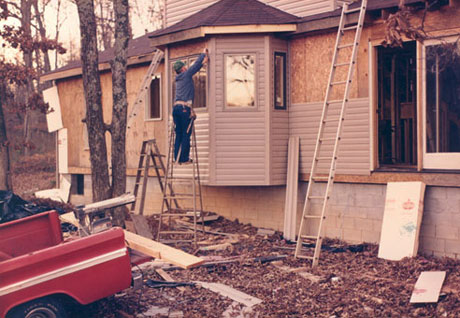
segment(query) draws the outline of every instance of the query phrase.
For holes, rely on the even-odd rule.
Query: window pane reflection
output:
[[[255,107],[255,55],[247,54],[242,55],[225,55],[225,72],[226,80],[225,78],[226,92],[226,105],[229,107]]]
[[[426,49],[426,126],[427,152],[460,152],[460,59],[458,46],[453,45],[444,45],[429,46]]]
[[[286,99],[285,97],[286,85],[285,81],[286,77],[285,67],[286,63],[286,54],[277,52],[275,53],[274,70],[274,95],[275,99],[274,104],[276,109],[286,109]]]

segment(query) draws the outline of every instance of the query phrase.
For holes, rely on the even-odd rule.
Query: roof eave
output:
[[[156,47],[188,40],[200,38],[213,34],[236,34],[259,33],[273,33],[296,32],[297,28],[297,23],[291,23],[289,24],[258,24],[244,25],[222,26],[203,26],[158,36],[158,37],[151,37],[151,45]]]
[[[46,74],[40,77],[40,82],[43,83],[47,81],[68,78],[82,75],[82,68],[80,67],[73,68],[64,70],[49,74]],[[138,64],[147,63],[151,61],[152,56],[153,52],[149,53],[136,56],[129,57],[128,60],[127,65],[130,66]],[[112,69],[109,62],[102,62],[104,63],[99,63],[98,68],[99,71],[104,71]]]

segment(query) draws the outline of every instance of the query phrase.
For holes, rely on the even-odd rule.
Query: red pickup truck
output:
[[[123,230],[119,228],[113,228],[103,232],[85,237],[63,241],[60,221],[56,212],[50,211],[0,225],[0,318],[29,318],[33,317],[54,318],[60,318],[67,317],[64,305],[70,300],[83,304],[87,304],[116,293],[129,287],[132,282],[132,277],[130,257],[125,243]]]

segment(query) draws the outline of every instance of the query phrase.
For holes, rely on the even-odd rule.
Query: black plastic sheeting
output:
[[[58,207],[46,205],[39,205],[29,202],[14,194],[13,192],[9,191],[0,190],[0,224],[8,222],[26,217],[43,212],[52,210],[56,210],[60,214],[66,213],[63,209]]]

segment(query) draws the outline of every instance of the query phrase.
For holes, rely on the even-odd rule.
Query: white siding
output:
[[[214,130],[211,134],[214,141],[213,150],[215,166],[215,179],[212,183],[219,185],[264,185],[267,169],[265,164],[266,152],[266,130],[265,111],[266,107],[265,92],[264,49],[264,37],[236,36],[223,36],[216,39],[215,68],[216,72],[215,85],[215,97]],[[256,87],[257,105],[255,109],[238,110],[234,109],[224,109],[224,55],[228,53],[251,53],[256,54]]]
[[[272,38],[271,43],[270,74],[271,91],[270,92],[270,108],[272,112],[270,132],[271,134],[271,184],[286,184],[288,144],[289,136],[289,99],[289,84],[286,85],[286,102],[288,105],[286,110],[274,110],[274,52],[282,52],[286,53],[286,67],[287,69],[289,64],[287,50],[287,42],[283,40],[275,38]],[[286,73],[286,80],[288,81],[290,75]]]
[[[369,164],[370,160],[369,139],[369,98],[353,99],[348,104],[343,127],[342,137],[339,148],[337,167],[337,174],[345,174],[370,175]],[[309,173],[311,168],[311,163],[315,145],[323,103],[319,103],[295,104],[291,106],[289,118],[289,130],[291,136],[300,136],[301,140],[300,153],[300,171],[303,173]],[[325,138],[332,137],[335,130],[333,127],[325,126]],[[333,146],[323,146],[324,152],[321,156],[326,156],[329,149],[331,154]],[[328,173],[327,164],[323,164],[319,166],[321,172]],[[340,102],[331,103],[332,108],[337,110],[337,114],[340,107]],[[333,143],[329,141],[329,145]]]
[[[260,1],[294,15],[301,17],[317,14],[328,11],[334,10],[336,7],[335,0],[262,0]],[[168,27],[205,8],[218,1],[216,0],[166,0],[165,13],[165,26]]]

